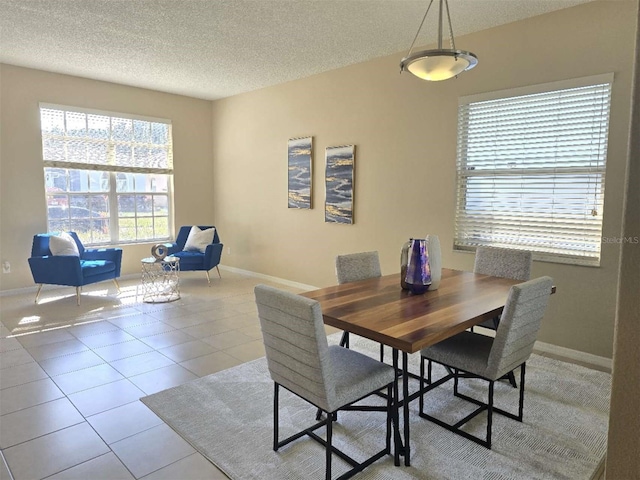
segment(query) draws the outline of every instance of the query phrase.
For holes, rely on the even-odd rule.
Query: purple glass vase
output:
[[[411,242],[409,257],[405,279],[405,282],[412,294],[422,294],[427,291],[431,283],[431,278],[428,259],[426,243],[426,239],[413,239]]]

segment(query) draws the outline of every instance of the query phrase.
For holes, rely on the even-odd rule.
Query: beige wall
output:
[[[39,115],[39,102],[43,102],[171,119],[173,124],[175,222],[176,226],[198,223],[207,224],[213,221],[212,184],[212,171],[211,102],[154,91],[0,64],[0,259],[11,261],[11,274],[0,274],[0,288],[4,290],[34,286],[26,258],[30,256],[32,235],[47,231]],[[124,245],[123,264],[123,275],[140,272],[140,258],[150,255],[150,244]]]
[[[456,109],[459,96],[598,74],[614,71],[603,236],[619,238],[626,162],[633,52],[635,0],[591,3],[459,38],[456,45],[472,50],[481,59],[477,68],[458,79],[439,83],[427,83],[398,72],[399,54],[215,102],[213,107],[214,199],[216,224],[225,245],[224,264],[317,286],[335,283],[334,260],[335,254],[376,249],[380,252],[383,273],[398,272],[400,247],[409,236],[440,235],[444,267],[472,270],[473,256],[452,251],[456,142]],[[535,262],[532,275],[552,275],[558,288],[545,319],[539,340],[602,356],[611,356],[619,258],[619,245],[604,244],[600,269]],[[355,225],[324,224],[324,153],[326,146],[356,144]],[[314,209],[308,210],[287,209],[286,139],[306,135],[314,136]]]

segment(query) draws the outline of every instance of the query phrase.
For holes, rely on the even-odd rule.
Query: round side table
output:
[[[147,303],[154,303],[171,302],[180,299],[179,282],[179,273],[180,269],[178,257],[168,256],[161,260],[151,257],[141,259],[142,272],[143,301]]]

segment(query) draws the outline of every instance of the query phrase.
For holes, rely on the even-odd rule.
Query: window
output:
[[[51,105],[41,103],[40,110],[48,226],[49,231],[76,230],[83,243],[90,244],[147,242],[169,238],[172,203],[171,191],[173,166],[171,125],[170,121]]]
[[[610,98],[613,74],[482,95],[460,98],[458,121],[457,178],[457,200],[454,243],[455,250],[472,250],[482,245],[531,250],[535,259],[564,263],[599,265]]]

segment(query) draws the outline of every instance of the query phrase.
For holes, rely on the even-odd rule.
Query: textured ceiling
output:
[[[0,0],[0,62],[208,99],[217,99],[304,77],[382,56],[407,51],[428,4],[428,0],[77,0]],[[590,0],[449,0],[455,37],[582,3]],[[435,42],[436,0],[418,41],[418,46]],[[457,43],[456,47],[473,51],[473,46]]]

